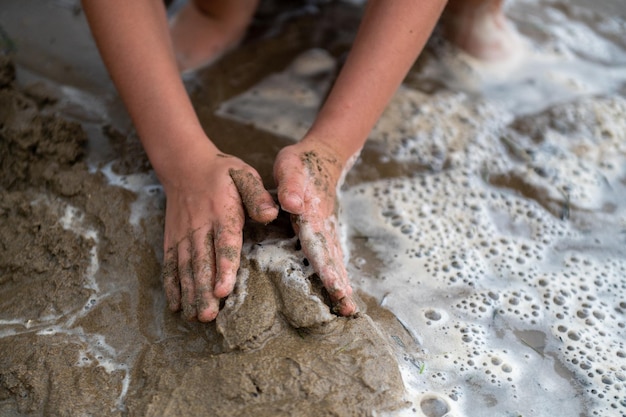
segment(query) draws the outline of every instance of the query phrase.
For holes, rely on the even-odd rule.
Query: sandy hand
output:
[[[173,186],[164,184],[167,197],[164,242],[165,256],[163,274],[164,284],[169,307],[174,311],[182,309],[184,317],[190,320],[212,321],[219,312],[220,299],[230,294],[233,290],[240,261],[242,242],[242,231],[245,219],[244,206],[249,216],[256,221],[267,223],[275,219],[279,211],[271,196],[265,189],[257,172],[238,158],[221,154],[213,154],[201,158],[203,162],[190,167]]]
[[[334,310],[344,316],[356,313],[356,306],[352,298],[352,293],[343,259],[343,254],[339,238],[337,218],[335,213],[336,191],[344,168],[331,150],[322,146],[300,143],[283,148],[275,160],[274,175],[278,188],[278,198],[282,208],[292,214],[292,224],[300,240],[304,252],[329,294],[334,304]]]

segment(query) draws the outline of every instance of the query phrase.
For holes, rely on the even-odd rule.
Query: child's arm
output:
[[[336,150],[339,157],[345,161],[360,150],[371,130],[417,57],[422,50],[446,4],[446,0],[370,0],[367,5],[361,25],[352,49],[327,100],[305,140],[315,140],[326,144]]]
[[[244,212],[241,195],[253,196],[244,200],[248,214],[255,220],[266,223],[274,219],[278,212],[270,194],[265,190],[256,171],[239,159],[221,154],[203,131],[180,78],[171,45],[164,6],[162,0],[84,0],[83,7],[104,61],[130,114],[149,158],[164,188],[167,198],[164,241],[164,283],[169,305],[173,311],[182,308],[185,318],[206,321],[214,320],[219,308],[219,299],[228,295],[233,289],[240,258]]]
[[[313,126],[299,143],[283,149],[278,155],[274,169],[280,203],[283,209],[296,215],[294,225],[298,229],[303,249],[329,292],[339,312],[346,315],[354,312],[356,308],[350,296],[352,292],[343,261],[335,217],[335,193],[343,174],[350,168],[353,157],[359,153],[369,133],[425,44],[446,3],[446,0],[370,0],[368,4],[352,50]]]

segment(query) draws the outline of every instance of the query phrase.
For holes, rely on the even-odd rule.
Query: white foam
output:
[[[243,251],[250,254],[258,264],[261,270],[278,272],[284,285],[298,289],[300,293],[305,294],[310,293],[306,278],[314,273],[313,266],[303,263],[304,255],[302,255],[302,259],[296,259],[296,255],[290,255],[290,251],[286,248],[290,247],[292,248],[296,247],[297,237],[289,239],[268,239],[258,244],[252,245],[246,244]],[[315,295],[311,294],[309,298],[317,303],[318,300]],[[286,273],[288,270],[296,269],[295,273]]]
[[[590,334],[589,343],[596,333],[605,335],[598,345],[612,346],[622,331],[617,324],[604,320],[600,328],[583,330],[586,325],[574,326],[563,333],[574,332],[561,348],[556,334],[540,353],[516,337],[516,332],[548,330],[566,317],[561,306],[557,308],[545,294],[579,291],[581,284],[594,299],[616,306],[618,296],[606,297],[593,291],[594,284],[576,282],[573,289],[563,288],[565,277],[573,272],[547,257],[548,250],[531,243],[544,234],[556,234],[555,244],[563,236],[580,236],[553,218],[554,228],[539,223],[551,221],[549,216],[535,217],[536,221],[529,221],[529,232],[517,236],[499,231],[486,210],[468,214],[463,200],[471,196],[473,187],[464,187],[448,198],[459,202],[457,210],[449,205],[442,208],[446,215],[416,222],[415,235],[403,233],[401,220],[382,214],[391,202],[409,216],[418,199],[430,205],[445,200],[434,190],[448,186],[449,179],[429,183],[428,192],[407,200],[406,189],[390,193],[382,201],[376,190],[394,190],[402,180],[388,181],[360,187],[345,195],[346,211],[358,220],[350,222],[359,236],[368,236],[369,247],[388,262],[379,273],[383,280],[372,277],[354,281],[370,294],[385,294],[384,302],[407,326],[418,333],[423,344],[426,371],[418,376],[412,367],[404,369],[408,387],[413,389],[412,395],[417,398],[425,391],[448,395],[453,389],[459,399],[467,398],[463,410],[474,410],[469,415],[515,409],[522,414],[543,415],[574,415],[588,405],[570,399],[580,398],[574,388],[575,380],[586,378],[571,367],[565,377],[554,370],[556,362],[567,367],[567,344],[580,345],[582,338],[578,333]],[[599,364],[604,376],[620,370],[613,354]],[[473,390],[474,385],[480,386],[481,395],[492,395],[496,404],[484,403]],[[554,269],[553,277],[537,288],[543,272]],[[466,232],[472,223],[480,231],[468,239]],[[500,197],[486,199],[482,204],[489,206],[500,201]],[[581,302],[569,296],[570,312]],[[609,267],[604,270],[615,278],[619,271]],[[587,260],[592,270],[604,263]],[[494,243],[487,246],[479,244],[485,238]],[[497,247],[501,253],[491,254],[492,247]],[[473,380],[469,386],[459,381]],[[376,206],[368,212],[362,208]],[[541,394],[542,401],[533,397]],[[502,206],[515,208],[516,204]]]
[[[594,16],[587,18],[581,10],[561,2],[554,4],[536,0],[512,2],[509,14],[515,17],[520,31],[534,33],[534,39],[523,37],[526,50],[524,54],[513,62],[490,64],[478,61],[446,45],[436,51],[437,59],[432,59],[420,68],[419,74],[412,74],[419,79],[438,80],[454,90],[464,91],[487,97],[500,107],[517,114],[533,113],[541,109],[585,95],[610,93],[621,87],[626,80],[626,50],[610,38],[623,39],[623,22],[611,16]],[[588,20],[603,29],[603,34],[589,27]],[[565,14],[563,8],[567,9],[569,13]]]
[[[142,219],[154,212],[161,209],[160,206],[164,198],[164,192],[155,175],[154,172],[123,175],[118,174],[113,171],[113,167],[115,160],[105,165],[101,170],[111,185],[123,188],[133,192],[138,196],[131,206],[131,213],[129,219],[129,223],[135,227],[139,227]],[[155,198],[156,195],[161,198]]]
[[[594,117],[594,129],[576,129],[575,141],[566,137],[573,132],[567,125],[560,134],[548,125],[541,130],[542,114],[528,119],[544,133],[541,144],[525,142],[523,147],[533,158],[518,160],[499,147],[501,135],[514,136],[511,127],[502,122],[510,117],[503,111],[499,121],[459,133],[459,147],[438,134],[425,132],[424,140],[440,147],[453,162],[447,171],[373,182],[354,187],[342,193],[343,219],[357,236],[382,263],[372,276],[363,277],[367,258],[349,266],[355,285],[374,295],[417,335],[424,348],[424,371],[416,372],[415,366],[402,367],[413,406],[418,408],[425,392],[459,405],[453,415],[490,415],[514,412],[524,415],[576,415],[584,411],[608,416],[620,403],[616,400],[626,385],[620,378],[624,376],[624,318],[620,302],[626,288],[623,271],[626,266],[619,253],[605,251],[591,238],[540,205],[551,198],[563,202],[557,191],[535,201],[513,193],[508,188],[493,188],[483,170],[488,165],[492,175],[524,171],[527,182],[537,193],[569,185],[569,203],[578,210],[600,210],[607,201],[617,198],[614,187],[619,187],[623,167],[610,168],[601,181],[597,179],[608,149],[620,149],[624,130],[620,120],[606,123]],[[555,123],[568,121],[565,115],[572,111],[584,119],[599,112],[611,121],[623,106],[623,98],[585,100],[553,109],[545,117]],[[412,121],[412,113],[420,114],[420,106],[397,106],[395,116],[406,123],[386,125],[401,130]],[[389,142],[404,160],[418,141]],[[436,112],[431,123],[448,126],[458,122],[448,112]],[[623,225],[623,208],[603,217],[603,221],[614,226]],[[560,174],[531,176],[529,166],[551,166]],[[382,122],[378,131],[387,141],[391,136]],[[576,152],[579,145],[587,143],[595,152]],[[547,162],[540,157],[547,147],[546,158],[558,154],[558,160]],[[466,114],[473,105],[466,100],[461,106]],[[399,103],[408,101],[400,93],[395,100]],[[617,153],[623,162],[626,152]],[[578,169],[577,175],[565,175]]]
[[[63,216],[59,219],[59,223],[64,229],[69,230],[84,238],[88,241],[92,241],[94,245],[90,248],[89,257],[90,263],[86,270],[84,279],[85,281],[84,287],[97,293],[99,289],[95,276],[99,268],[98,249],[98,235],[96,231],[84,224],[84,213],[77,208],[66,204]]]
[[[485,89],[480,101],[465,94],[442,91],[430,96],[404,87],[400,89],[370,137],[370,144],[396,162],[418,162],[432,171],[409,178],[382,180],[354,187],[342,193],[343,220],[376,260],[360,257],[349,265],[354,285],[379,298],[381,304],[393,311],[422,345],[424,352],[417,367],[412,361],[401,368],[412,407],[404,412],[409,415],[511,415],[589,415],[610,416],[624,414],[623,394],[626,384],[624,297],[626,286],[621,238],[607,230],[626,230],[623,180],[625,172],[626,99],[612,94],[602,98],[583,96],[614,91],[626,73],[619,62],[604,70],[597,61],[586,61],[561,43],[559,54],[550,55],[531,88],[536,97],[519,95],[515,82],[501,92],[515,97],[510,106],[503,106],[499,96]],[[525,106],[545,113],[519,117]],[[553,95],[555,83],[570,92]],[[594,230],[585,229],[585,218],[599,226]],[[563,220],[570,215],[578,218],[574,224]],[[553,103],[581,96],[568,104]],[[620,51],[607,45],[613,55]],[[567,66],[584,60],[580,66]]]

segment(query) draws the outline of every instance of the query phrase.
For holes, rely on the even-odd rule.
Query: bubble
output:
[[[442,316],[441,315],[440,313],[434,310],[429,310],[424,313],[425,317],[431,320],[436,321],[440,320]]]
[[[403,234],[408,235],[410,235],[414,233],[415,231],[415,227],[411,224],[405,224],[401,226],[400,230]]]
[[[421,400],[420,405],[421,410],[426,417],[442,417],[450,411],[447,403],[444,399],[434,396],[427,396]]]
[[[571,340],[576,341],[580,340],[580,336],[577,332],[573,331],[569,331],[567,335]]]
[[[92,297],[92,298],[89,299],[83,308],[87,311],[88,310],[89,310],[95,305],[97,301],[96,299]]]
[[[609,385],[613,384],[613,379],[608,376],[603,376],[601,380],[602,382],[603,383]]]
[[[391,222],[392,226],[398,227],[402,225],[404,220],[402,216],[399,215],[395,215],[391,218]]]
[[[582,319],[586,318],[590,315],[589,314],[588,310],[584,309],[580,310],[578,310],[576,314],[577,316],[578,317]]]

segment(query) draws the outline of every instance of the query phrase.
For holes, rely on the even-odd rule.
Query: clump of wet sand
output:
[[[396,325],[384,331],[365,313],[352,318],[337,318],[330,313],[328,307],[317,295],[322,283],[313,285],[302,272],[301,259],[294,259],[294,250],[284,246],[273,252],[281,268],[263,267],[255,259],[254,250],[245,254],[251,261],[244,262],[238,276],[246,282],[227,302],[217,321],[217,333],[224,336],[222,344],[214,332],[195,336],[199,339],[184,350],[180,349],[180,340],[172,339],[150,346],[142,355],[136,366],[140,385],[129,393],[127,404],[135,415],[170,415],[181,414],[233,416],[238,415],[372,415],[377,411],[389,411],[403,407],[403,384],[394,353],[401,349],[395,340],[408,346],[415,344],[394,318],[390,321]],[[212,354],[207,351],[221,347],[225,353]],[[213,342],[202,348],[201,336]],[[274,246],[276,241],[265,241],[263,245]]]

